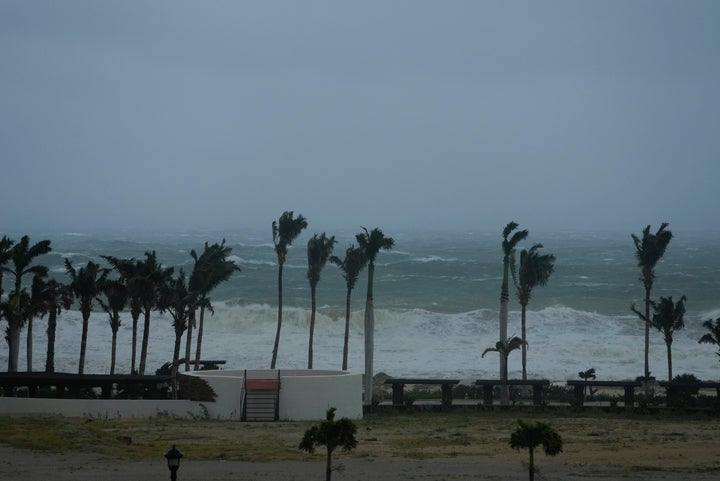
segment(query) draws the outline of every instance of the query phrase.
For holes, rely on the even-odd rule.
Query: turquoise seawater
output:
[[[399,376],[459,376],[465,378],[497,376],[497,356],[479,354],[497,340],[499,300],[502,266],[500,233],[386,232],[396,240],[394,250],[380,253],[376,265],[375,290],[376,323],[375,372],[383,371]],[[643,372],[643,326],[629,308],[634,302],[640,307],[644,294],[630,233],[595,233],[573,232],[532,234],[520,249],[539,243],[557,258],[555,270],[547,286],[535,289],[528,311],[529,375],[561,381],[577,377],[577,372],[593,366],[601,379],[634,378]],[[146,250],[155,250],[163,265],[192,270],[191,248],[201,252],[204,243],[225,240],[241,270],[212,294],[216,314],[208,318],[203,357],[227,359],[233,369],[269,367],[277,316],[277,265],[269,227],[267,231],[162,233],[110,232],[31,233],[31,240],[51,239],[54,252],[39,259],[63,280],[65,258],[77,266],[89,261],[102,262],[100,255],[141,258]],[[687,295],[686,328],[676,334],[673,346],[674,374],[690,372],[704,379],[720,379],[720,364],[712,346],[698,344],[704,320],[720,317],[720,235],[676,233],[657,269],[653,297]],[[298,238],[289,252],[284,274],[284,323],[279,355],[280,368],[301,368],[306,365],[310,298],[305,247],[311,231]],[[336,266],[327,264],[317,290],[319,313],[314,349],[316,368],[340,368],[344,324],[345,282]],[[78,369],[80,314],[73,311],[62,314],[58,333],[57,368],[71,372]],[[91,320],[87,372],[106,372],[109,368],[110,331],[104,314],[96,311]],[[353,293],[350,351],[350,370],[363,371],[363,310],[367,279],[363,272]],[[158,314],[154,317],[149,366],[159,366],[173,356],[171,320]],[[661,333],[651,332],[651,372],[659,378],[666,377],[666,351]],[[129,369],[130,319],[127,315],[120,333],[119,370]],[[35,328],[36,370],[44,366],[44,320],[38,320]],[[520,334],[519,304],[512,288],[509,335]],[[334,252],[340,257],[354,239],[354,232],[327,232],[339,240]],[[520,355],[512,354],[509,365],[512,377],[520,374]],[[7,359],[7,347],[0,349],[0,363]]]

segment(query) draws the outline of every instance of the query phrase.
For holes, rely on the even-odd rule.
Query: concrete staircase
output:
[[[280,384],[279,371],[277,371],[277,378],[263,378],[249,379],[245,378],[244,385],[244,390],[245,394],[244,399],[242,421],[265,422],[278,421],[278,409]]]

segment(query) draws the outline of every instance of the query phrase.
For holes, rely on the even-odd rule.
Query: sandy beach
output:
[[[508,447],[508,439],[518,417],[530,420],[543,420],[554,426],[563,436],[565,450],[555,458],[537,454],[538,479],[591,480],[663,479],[668,480],[716,480],[720,474],[720,449],[717,443],[720,420],[707,414],[667,415],[572,414],[567,412],[473,412],[372,415],[358,422],[358,449],[349,453],[339,453],[334,457],[335,480],[459,480],[472,479],[495,480],[527,480],[527,453],[514,451]],[[60,418],[51,420],[53,432],[61,436],[72,432],[79,441],[65,448],[42,451],[12,447],[8,445],[27,445],[34,440],[23,439],[22,426],[29,422],[24,418],[2,418],[3,444],[0,448],[0,478],[4,480],[30,481],[39,479],[119,481],[170,477],[162,453],[174,442],[185,453],[177,480],[293,480],[324,479],[324,457],[319,452],[311,456],[297,451],[297,444],[303,432],[311,423],[248,423],[168,420],[134,420],[104,421]]]

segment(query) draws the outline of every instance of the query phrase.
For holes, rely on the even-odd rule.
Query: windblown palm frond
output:
[[[480,358],[484,358],[485,354],[489,352],[497,352],[501,355],[507,358],[512,351],[520,349],[524,345],[528,346],[528,342],[524,342],[518,337],[514,336],[508,339],[507,343],[503,343],[502,341],[498,341],[495,345],[495,347],[485,349]]]

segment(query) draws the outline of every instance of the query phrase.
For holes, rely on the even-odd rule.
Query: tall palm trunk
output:
[[[27,321],[27,333],[26,348],[27,368],[27,372],[32,372],[33,370],[32,366],[33,354],[33,341],[32,337],[33,333],[33,319],[31,315]]]
[[[196,346],[196,350],[194,370],[199,370],[200,366],[201,352],[203,335],[204,325],[204,317],[205,307],[204,302],[200,309],[200,315],[198,324]]]
[[[189,314],[189,320],[187,330],[187,334],[185,350],[185,371],[190,371],[190,362],[192,338],[192,333],[195,322],[195,305],[190,307]]]
[[[351,314],[350,308],[351,306],[351,294],[352,290],[348,287],[346,298],[346,308],[345,325],[344,342],[343,353],[342,370],[345,371],[347,370],[348,357],[349,341],[350,313]]]
[[[521,303],[521,325],[522,355],[522,379],[525,380],[527,379],[526,369],[527,357],[526,328],[526,311],[527,303]]]
[[[8,362],[8,372],[17,372],[18,370],[19,349],[21,337],[21,333],[22,325],[9,319],[8,320],[9,353]]]
[[[46,356],[45,371],[50,373],[54,372],[54,366],[55,344],[57,321],[57,311],[55,308],[51,308],[48,315],[48,324],[46,332],[47,336],[47,345]]]
[[[112,334],[111,355],[111,360],[110,373],[112,376],[115,372],[116,359],[117,337],[117,330],[113,328]]]
[[[278,278],[278,317],[277,330],[275,338],[271,364],[271,369],[275,369],[276,365],[277,358],[278,352],[282,322],[283,298],[282,291],[283,293],[282,284],[283,263],[279,263]]]
[[[373,395],[373,367],[374,345],[374,315],[373,292],[374,264],[371,261],[368,266],[368,284],[366,301],[364,318],[365,340],[365,376],[364,381],[365,385],[364,392],[365,396],[364,403],[367,405],[372,405]]]
[[[666,339],[667,353],[668,375],[668,381],[672,381],[673,377],[672,368],[672,339]]]
[[[140,360],[139,369],[139,375],[145,375],[147,352],[149,338],[150,322],[150,308],[147,306],[144,310],[144,315],[143,336],[142,340]]]
[[[314,332],[316,313],[316,290],[315,286],[311,286],[311,310],[310,329],[309,336],[308,359],[308,369],[313,369],[313,348]]]
[[[645,380],[644,385],[645,395],[646,401],[649,397],[650,386],[649,384],[650,380],[649,357],[649,347],[650,343],[649,339],[650,331],[650,326],[648,322],[645,322],[644,357],[644,376]],[[652,285],[645,285],[645,319],[651,319],[650,314],[650,309],[651,301],[650,296]]]
[[[507,330],[508,316],[509,294],[509,260],[505,257],[503,268],[503,279],[501,287],[501,293],[499,319],[499,339],[505,346],[507,343]],[[500,379],[506,381],[508,378],[507,356],[500,356],[500,367],[499,371]],[[509,391],[508,386],[501,386],[500,391],[501,405],[505,406],[509,404]]]
[[[140,312],[132,310],[131,314],[132,318],[132,341],[131,364],[131,369],[130,373],[134,375],[136,371],[137,349],[138,325],[139,320]]]
[[[87,339],[89,322],[90,312],[82,312],[83,321],[81,339],[81,343],[79,363],[78,374],[83,374],[84,372],[85,359],[86,355]]]
[[[173,359],[171,371],[172,381],[172,397],[175,401],[178,397],[178,384],[177,380],[179,363],[179,359],[181,344],[182,332],[178,332],[176,328],[175,337],[174,347],[173,354]]]

